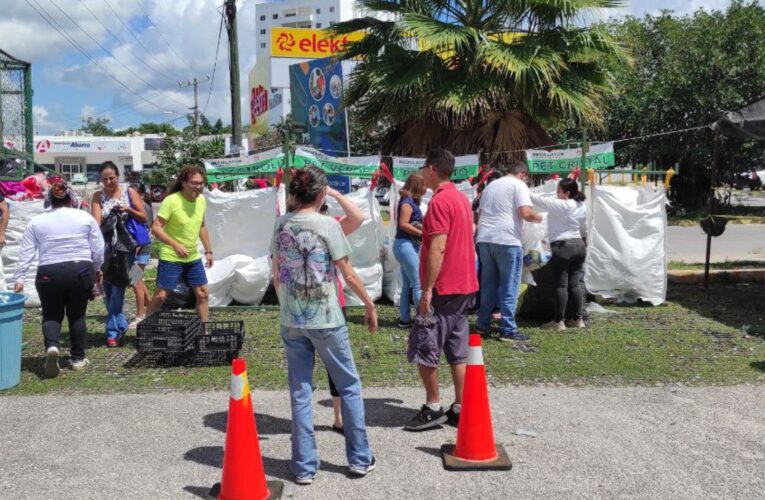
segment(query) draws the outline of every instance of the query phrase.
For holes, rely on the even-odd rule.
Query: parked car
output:
[[[76,173],[72,175],[71,182],[74,185],[79,185],[77,184],[86,185],[88,182],[88,177],[86,173]]]

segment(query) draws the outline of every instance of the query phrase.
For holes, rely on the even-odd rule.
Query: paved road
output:
[[[723,262],[727,260],[750,260],[765,261],[765,224],[738,225],[728,224],[722,236],[712,239],[711,262]],[[706,236],[699,226],[688,227],[669,226],[668,233],[669,259],[675,261],[682,261],[690,263],[704,262],[706,247]]]
[[[760,498],[765,488],[765,385],[704,388],[668,387],[646,388],[591,388],[523,387],[492,388],[491,394],[496,436],[505,445],[515,465],[511,472],[449,473],[441,468],[438,447],[456,437],[452,427],[420,434],[405,433],[399,428],[422,398],[419,389],[374,389],[365,391],[370,438],[380,467],[363,480],[346,477],[342,438],[323,425],[316,430],[323,463],[314,485],[302,488],[293,483],[286,467],[290,452],[288,399],[285,392],[253,392],[266,471],[273,478],[285,481],[285,498],[562,498]],[[29,397],[0,397],[0,496],[18,498],[195,498],[220,479],[227,393],[178,393],[172,394]],[[331,411],[325,404],[317,404],[317,422],[329,424]],[[537,437],[515,436],[517,429],[535,430]]]

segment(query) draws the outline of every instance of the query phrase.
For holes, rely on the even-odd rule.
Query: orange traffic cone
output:
[[[229,408],[226,435],[222,482],[215,484],[208,494],[221,500],[268,500],[281,498],[284,485],[279,481],[266,481],[262,460],[259,448],[258,437],[249,389],[245,359],[237,358],[232,361],[232,369]]]
[[[503,447],[495,443],[481,343],[481,335],[471,334],[469,338],[469,352],[463,394],[463,400],[458,425],[456,445],[443,445],[441,449],[443,465],[446,470],[510,470],[512,465]]]

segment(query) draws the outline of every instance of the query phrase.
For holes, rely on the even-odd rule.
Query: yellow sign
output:
[[[312,58],[321,58],[333,56],[343,51],[348,43],[362,40],[365,35],[362,31],[335,37],[331,37],[326,30],[302,28],[295,28],[273,27],[271,31],[271,57]]]

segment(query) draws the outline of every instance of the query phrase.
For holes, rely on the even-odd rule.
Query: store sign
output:
[[[529,168],[530,172],[569,172],[581,166],[582,160],[582,148],[571,148],[573,149],[553,150],[549,151],[543,150],[535,150],[531,149],[526,151]],[[585,168],[601,169],[616,165],[615,160],[613,142],[590,146],[586,155]]]
[[[321,58],[335,55],[343,51],[349,43],[359,41],[366,35],[362,32],[358,32],[332,37],[325,30],[302,28],[295,28],[273,27],[271,31],[271,57],[311,58]]]
[[[49,152],[56,153],[126,153],[130,152],[130,141],[98,141],[76,140],[57,140],[41,139],[35,143],[35,149],[37,153],[45,153]]]

